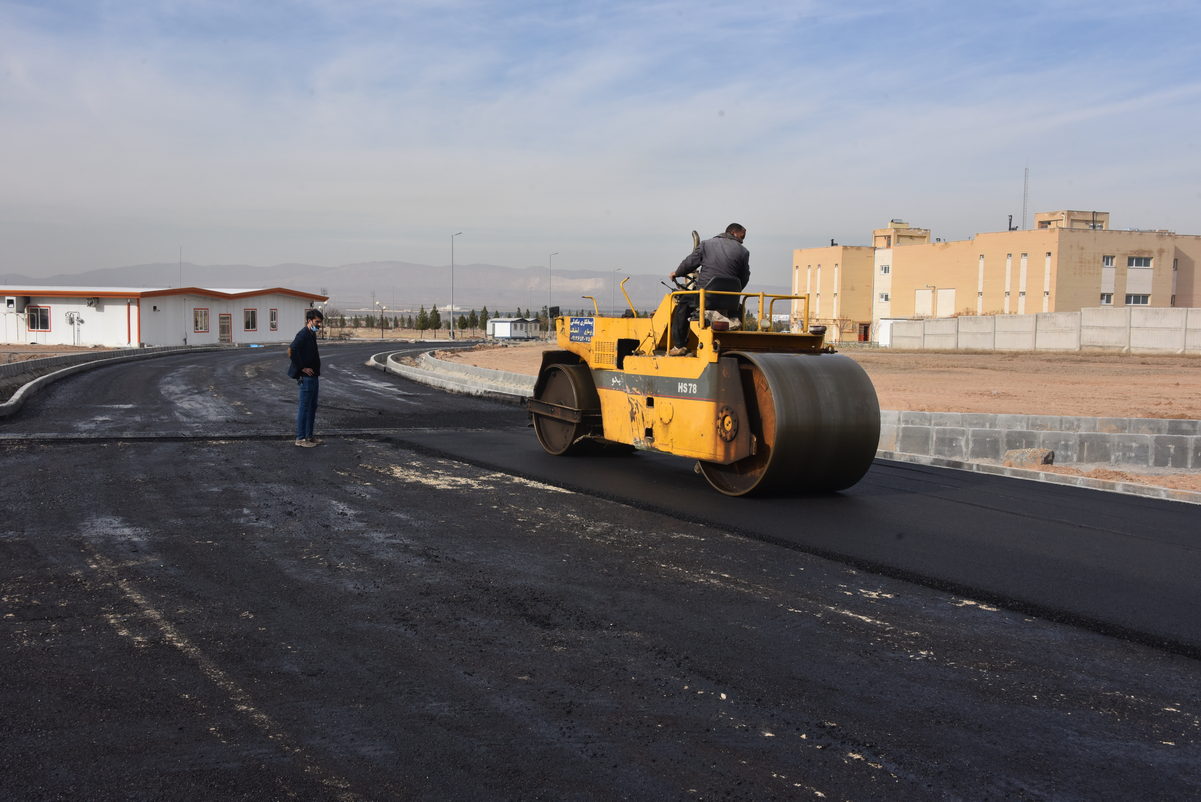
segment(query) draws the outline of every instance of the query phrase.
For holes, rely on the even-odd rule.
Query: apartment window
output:
[[[1102,267],[1115,267],[1115,257],[1112,255],[1104,255],[1102,258]]]
[[[194,333],[205,333],[209,332],[209,309],[205,308],[194,308],[193,312],[194,322]]]
[[[36,331],[47,332],[51,331],[50,313],[51,311],[50,307],[34,306],[30,306],[26,308],[27,324],[27,331]]]
[[[880,274],[890,274],[890,265],[885,264],[880,266]]]
[[[271,331],[278,331],[278,308],[271,308],[269,311],[269,327]]]
[[[1100,293],[1100,305],[1112,305],[1113,301],[1113,293]]]
[[[257,331],[257,309],[244,309],[244,331]]]
[[[1144,256],[1133,257],[1128,257],[1127,264],[1128,268],[1148,268],[1152,267],[1152,258]]]
[[[879,293],[879,300],[885,302],[890,301],[890,294],[886,292],[881,292],[883,293]]]
[[[1149,305],[1149,294],[1127,294],[1125,297],[1125,303],[1128,305]]]

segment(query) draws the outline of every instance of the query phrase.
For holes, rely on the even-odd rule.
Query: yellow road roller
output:
[[[824,328],[809,325],[808,296],[670,288],[652,317],[638,316],[621,282],[629,311],[622,317],[601,316],[593,297],[594,314],[554,318],[558,349],[546,351],[528,408],[538,441],[549,454],[565,455],[584,450],[589,443],[618,444],[695,459],[697,469],[716,490],[728,495],[808,493],[843,490],[859,481],[871,465],[879,442],[880,412],[874,387],[860,365],[825,344]],[[685,345],[669,343],[672,310],[678,302],[695,307]],[[773,315],[790,313],[790,331],[771,331]],[[729,310],[734,301],[716,296],[737,296],[738,313],[714,314],[713,305]],[[688,353],[671,357],[671,344]]]

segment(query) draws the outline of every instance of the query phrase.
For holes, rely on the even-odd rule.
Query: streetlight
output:
[[[450,235],[451,265],[450,307],[449,311],[450,323],[449,335],[450,339],[455,339],[454,328],[455,326],[454,317],[454,238],[464,233],[460,231]]]
[[[547,309],[548,331],[548,338],[549,340],[552,328],[550,317],[551,315],[553,277],[552,266],[553,260],[553,256],[560,253],[555,251],[548,256],[548,298]]]
[[[386,306],[377,301],[376,300],[375,305],[380,311],[379,321],[380,327],[380,334],[381,340],[383,339],[384,325],[384,313],[388,310]]]

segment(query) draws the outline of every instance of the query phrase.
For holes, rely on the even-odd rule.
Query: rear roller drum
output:
[[[873,385],[861,367],[847,356],[830,354],[812,355],[739,353],[741,381],[747,408],[748,425],[755,440],[755,452],[750,456],[728,465],[700,461],[700,471],[715,489],[730,496],[770,493],[832,492],[852,486],[868,471],[878,446],[880,427],[879,405]]]
[[[561,415],[532,414],[532,421],[538,441],[547,452],[553,455],[564,455],[576,450],[581,441],[590,435],[594,426],[590,421],[599,411],[599,400],[589,371],[585,366],[557,364],[547,367],[540,383],[541,388],[536,399],[559,409]]]

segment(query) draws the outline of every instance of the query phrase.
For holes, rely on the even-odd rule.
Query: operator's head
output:
[[[726,233],[736,238],[740,243],[744,241],[746,236],[746,228],[740,224],[736,223],[732,223],[727,226],[725,233]]]

